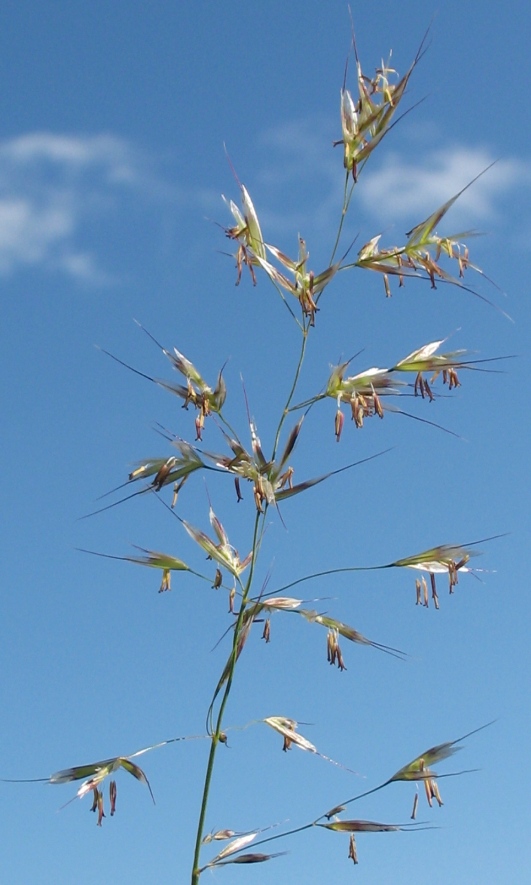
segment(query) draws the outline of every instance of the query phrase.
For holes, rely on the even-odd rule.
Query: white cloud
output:
[[[291,120],[270,128],[261,134],[259,141],[261,166],[257,177],[258,183],[275,204],[261,210],[261,216],[265,226],[270,228],[276,235],[288,235],[294,239],[298,231],[304,235],[309,229],[324,235],[336,226],[343,193],[342,160],[341,148],[332,148],[333,137],[339,137],[338,127],[331,118],[322,116],[317,118]]]
[[[0,198],[0,270],[5,273],[11,271],[16,263],[34,264],[43,260],[55,241],[64,241],[73,231],[73,220],[70,212],[58,206],[49,205],[42,207],[34,206],[29,198]]]
[[[62,274],[81,283],[105,284],[116,280],[105,268],[105,224],[124,217],[124,209],[145,213],[146,200],[160,204],[199,204],[219,206],[219,197],[189,185],[170,184],[159,175],[155,163],[124,140],[110,134],[66,135],[43,131],[30,133],[0,142],[0,275],[12,274],[27,267]],[[331,121],[291,121],[262,134],[258,143],[255,199],[267,238],[294,237],[296,232],[316,240],[336,226],[343,196],[342,151],[330,148],[335,131]],[[382,166],[372,157],[358,184],[354,200],[366,219],[354,218],[365,227],[368,215],[383,230],[396,221],[407,230],[445,202],[494,160],[488,150],[456,146],[429,153],[417,164],[402,153],[385,154]],[[513,158],[498,162],[459,198],[444,228],[450,233],[468,226],[482,228],[506,210],[507,200],[525,194],[531,183],[531,177],[524,163]],[[291,241],[281,245],[289,250]]]
[[[46,160],[52,162],[57,162],[80,166],[85,166],[96,163],[107,165],[117,162],[121,163],[126,155],[130,152],[125,142],[115,137],[107,135],[89,136],[85,137],[57,135],[49,132],[36,132],[14,138],[0,145],[0,156],[17,164],[24,164]]]
[[[58,271],[81,282],[106,283],[112,279],[99,265],[97,257],[79,244],[83,239],[83,225],[102,218],[116,207],[126,192],[142,192],[143,196],[161,196],[164,188],[149,170],[147,162],[127,142],[112,135],[72,136],[43,132],[35,132],[0,142],[0,273],[6,275],[25,267],[36,266],[48,271]]]
[[[273,183],[290,181],[295,177],[306,177],[315,173],[329,175],[337,166],[336,160],[342,161],[341,148],[331,149],[333,135],[338,136],[338,132],[331,127],[328,118],[324,116],[318,119],[306,120],[291,120],[270,128],[261,134],[260,143],[266,150],[269,157],[274,150],[282,159],[282,164],[271,168],[263,175]],[[328,131],[330,135],[329,141],[323,133]]]
[[[521,202],[521,212],[528,217],[526,202],[531,184],[530,166],[522,159],[511,157],[498,160],[488,148],[453,143],[445,145],[443,135],[438,132],[440,148],[426,151],[420,160],[415,160],[419,142],[425,143],[428,134],[424,126],[421,132],[410,131],[401,150],[388,151],[386,144],[370,158],[355,189],[346,237],[358,233],[363,237],[369,223],[372,235],[398,224],[400,230],[407,230],[423,220],[486,170],[460,197],[441,224],[440,233],[451,233],[468,229],[491,230],[494,225],[513,226],[515,201]],[[259,139],[257,204],[264,231],[269,227],[276,235],[300,231],[315,239],[336,227],[342,203],[344,182],[341,146],[331,148],[333,138],[339,137],[338,128],[327,117],[320,120],[291,121],[265,131]]]
[[[485,150],[457,146],[429,153],[421,163],[414,163],[397,154],[388,155],[383,165],[379,168],[369,169],[360,181],[359,195],[367,212],[381,220],[396,220],[409,219],[415,224],[435,210],[468,184],[480,173],[493,163],[495,158]],[[522,185],[529,188],[531,181],[528,170],[523,162],[514,159],[500,160],[462,194],[451,210],[452,224],[475,224],[494,219],[499,213],[498,207],[503,198]]]

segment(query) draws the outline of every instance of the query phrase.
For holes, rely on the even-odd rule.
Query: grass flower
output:
[[[177,495],[187,478],[195,471],[201,469],[207,469],[207,465],[201,458],[193,446],[183,440],[172,440],[174,446],[180,450],[180,457],[176,456],[143,459],[137,462],[137,466],[130,472],[127,481],[100,496],[100,500],[109,496],[137,481],[153,477],[151,483],[132,493],[92,512],[83,517],[93,516],[115,507],[133,498],[153,491],[158,492],[164,487],[173,483],[174,487],[173,507],[175,504]]]
[[[235,478],[236,491],[238,500],[242,500],[240,478],[253,483],[253,495],[257,511],[262,513],[264,505],[272,506],[283,500],[303,492],[333,475],[336,471],[296,484],[293,483],[294,469],[287,464],[300,434],[303,418],[290,431],[282,455],[277,459],[269,460],[265,457],[255,423],[249,421],[252,447],[252,454],[247,451],[241,443],[224,433],[225,438],[232,452],[233,457],[214,453],[205,453],[206,457],[214,463],[216,467],[233,474]],[[353,464],[341,469],[350,469]]]
[[[312,327],[315,322],[315,314],[318,310],[317,299],[340,268],[341,262],[334,263],[317,275],[307,267],[309,256],[304,239],[299,237],[299,254],[297,260],[291,259],[274,246],[266,245],[267,249],[276,260],[287,270],[291,277],[280,271],[270,262],[263,258],[259,258],[259,264],[275,285],[294,296],[300,303],[304,316],[309,317]]]
[[[143,556],[131,557],[124,557],[128,561],[153,568],[162,569],[162,581],[158,592],[162,592],[171,589],[171,571],[190,571],[189,567],[182,560],[166,554],[153,551],[145,550]]]
[[[363,427],[365,419],[376,415],[383,419],[385,411],[396,412],[442,429],[438,424],[407,412],[386,401],[390,397],[418,395],[431,401],[434,397],[432,385],[441,373],[443,382],[450,390],[462,386],[456,371],[464,369],[477,369],[476,364],[493,361],[489,359],[470,360],[468,351],[461,349],[441,354],[436,352],[446,339],[427,343],[389,368],[372,367],[354,375],[346,375],[346,371],[352,360],[348,360],[333,367],[323,392],[292,408],[307,408],[325,397],[334,398],[338,404],[333,426],[336,440],[340,439],[344,424],[343,404],[350,406],[351,417],[357,428]],[[414,383],[409,383],[402,377],[408,373],[416,373]],[[423,375],[427,372],[432,373],[429,381]]]
[[[227,237],[238,242],[238,250],[235,257],[238,275],[236,285],[240,283],[243,265],[247,266],[251,275],[254,284],[256,284],[256,277],[253,268],[266,257],[263,238],[257,214],[247,189],[240,184],[243,213],[234,202],[222,196],[236,223],[232,228],[224,229]]]
[[[220,412],[224,404],[227,392],[222,369],[219,373],[216,386],[213,390],[206,382],[192,363],[174,347],[173,354],[163,349],[164,354],[168,357],[174,368],[186,378],[186,387],[168,384],[164,382],[157,382],[166,389],[176,394],[184,400],[183,408],[187,408],[189,404],[193,405],[198,413],[195,420],[196,434],[196,439],[201,440],[205,418],[213,412]]]
[[[239,577],[243,571],[247,568],[252,560],[253,553],[252,551],[241,561],[237,551],[230,543],[227,535],[221,523],[216,516],[211,506],[209,512],[210,521],[218,540],[217,544],[204,533],[183,519],[180,520],[189,535],[207,554],[208,558],[212,559],[228,571],[235,577]]]
[[[384,409],[388,407],[382,403],[381,397],[399,395],[408,385],[404,382],[392,377],[390,370],[373,367],[353,376],[345,376],[345,372],[350,360],[333,368],[325,389],[324,396],[336,398],[337,404],[334,429],[337,442],[339,442],[344,424],[344,415],[341,409],[341,404],[349,404],[351,411],[351,417],[357,428],[363,427],[364,420],[376,415],[380,418],[384,418]]]
[[[235,838],[210,861],[209,866],[214,866],[219,861],[234,853],[240,851],[245,847],[246,847],[255,839],[259,832],[258,830],[254,832],[248,833]]]
[[[429,575],[431,587],[432,598],[436,609],[440,607],[437,593],[435,575],[447,573],[449,582],[449,592],[453,593],[458,581],[458,572],[474,572],[467,565],[471,557],[478,555],[480,551],[476,551],[457,545],[442,545],[396,561],[392,565],[398,567],[409,568],[425,572]],[[417,604],[428,606],[428,595],[425,579],[421,578],[416,583]]]
[[[336,664],[341,670],[346,669],[339,646],[339,635],[355,643],[366,645],[400,658],[404,658],[404,653],[394,648],[369,640],[358,631],[346,624],[334,618],[309,610],[300,609],[297,613],[304,617],[309,623],[316,623],[327,628],[328,632],[327,641],[327,649],[328,661],[332,664]]]
[[[409,825],[386,824],[363,820],[338,820],[330,822],[319,824],[322,828],[338,832],[391,832],[398,831]]]
[[[489,722],[455,740],[442,743],[434,746],[425,751],[401,768],[385,781],[373,788],[344,801],[330,811],[322,815],[314,824],[337,830],[348,829],[348,822],[338,821],[328,824],[318,823],[324,818],[328,819],[336,813],[338,809],[342,810],[348,805],[383,789],[392,783],[401,781],[410,782],[424,781],[428,804],[432,807],[432,800],[436,799],[439,806],[443,804],[437,784],[437,779],[443,776],[434,771],[432,766],[455,754],[460,748],[459,744],[464,740],[488,727],[493,723]],[[412,818],[416,815],[417,800],[414,802]],[[444,777],[452,776],[448,774]]]
[[[298,746],[301,749],[316,755],[327,762],[351,773],[355,773],[350,769],[318,751],[314,745],[296,731],[298,724],[294,719],[280,716],[271,716],[259,721],[267,725],[280,734],[283,738],[283,751],[285,752],[291,749],[292,745]]]
[[[61,784],[84,779],[83,783],[78,790],[75,798],[82,798],[92,791],[93,797],[92,811],[98,811],[98,818],[97,825],[101,827],[103,816],[105,818],[103,794],[99,787],[103,780],[121,768],[125,770],[139,781],[147,786],[154,804],[155,801],[152,790],[146,775],[140,767],[130,760],[135,757],[163,744],[159,744],[142,750],[127,757],[121,756],[116,757],[92,764],[77,766],[56,772],[49,779],[50,784]],[[115,780],[111,780],[109,789],[110,807],[110,816],[115,815],[117,790]]]
[[[273,854],[257,853],[246,853],[233,858],[220,860],[211,862],[198,872],[202,872],[206,869],[213,867],[225,866],[229,864],[253,864],[266,862],[272,859],[283,855],[286,852],[278,852]]]
[[[342,621],[316,611],[302,608],[303,600],[291,597],[271,597],[263,600],[260,599],[249,605],[244,614],[245,621],[257,621],[262,613],[269,614],[276,611],[285,612],[300,615],[309,623],[314,623],[327,628],[327,656],[330,663],[337,664],[340,669],[346,669],[339,646],[339,635],[352,642],[372,647],[396,657],[403,659],[406,655],[399,650],[373,641],[365,637],[361,633]],[[267,630],[267,641],[269,641],[270,629],[268,625]]]
[[[349,845],[348,858],[352,860],[354,864],[358,865],[357,843],[356,845],[355,833],[378,833],[387,832],[410,831],[418,828],[416,824],[392,824],[363,820],[335,820],[330,822],[315,824],[318,826],[331,831],[349,833]]]
[[[428,749],[397,771],[386,783],[388,784],[398,781],[424,781],[427,802],[431,808],[432,800],[436,800],[439,806],[443,805],[437,782],[438,774],[430,767],[451,756],[461,749],[459,745],[463,740],[487,727],[493,723],[488,723],[458,739],[437,745]],[[416,814],[416,803],[415,801],[412,817]]]
[[[105,558],[120,560],[129,562],[161,570],[162,576],[159,592],[167,591],[171,589],[171,571],[192,571],[189,567],[183,560],[164,553],[147,550],[137,546],[138,550],[142,551],[142,555],[126,556],[118,556],[87,550],[81,551]]]
[[[351,93],[344,85],[341,91],[340,114],[341,119],[342,139],[333,143],[336,145],[343,144],[344,151],[343,160],[344,167],[356,183],[358,175],[358,166],[366,160],[392,127],[392,120],[404,95],[411,75],[423,53],[424,39],[414,60],[406,74],[400,80],[395,70],[383,62],[371,79],[363,73],[357,52],[355,39],[353,43],[356,62],[357,86],[357,97],[355,101]]]
[[[151,458],[138,461],[137,466],[130,473],[128,479],[129,483],[142,479],[153,477],[152,486],[156,491],[160,491],[162,487],[186,478],[193,472],[206,466],[194,447],[183,440],[173,440],[173,445],[179,450],[180,456],[172,456],[165,458]]]
[[[443,384],[448,384],[449,390],[461,386],[456,370],[470,367],[470,361],[464,359],[468,352],[462,349],[442,354],[435,353],[444,342],[445,339],[427,344],[413,352],[396,364],[391,371],[400,372],[414,372],[416,376],[414,387],[415,396],[419,393],[423,396],[427,394],[429,398],[433,398],[430,386],[442,372]],[[433,373],[429,384],[423,377],[424,371]]]
[[[283,747],[284,752],[290,749],[293,744],[304,750],[314,753],[318,752],[316,747],[301,735],[296,732],[297,724],[295,720],[289,718],[278,716],[272,716],[261,720],[274,730],[281,734],[284,740]]]
[[[157,346],[168,359],[174,369],[184,376],[187,385],[177,384],[161,379],[157,379],[134,368],[127,363],[105,350],[102,351],[119,364],[136,374],[154,383],[183,400],[183,408],[188,408],[189,404],[193,405],[198,412],[196,419],[196,438],[201,440],[201,432],[204,425],[205,418],[213,412],[220,413],[226,398],[227,391],[223,375],[223,369],[219,372],[216,386],[213,390],[204,379],[193,363],[189,360],[175,347],[172,352],[163,347],[141,324],[137,323],[142,330]]]
[[[355,266],[376,271],[383,275],[385,290],[388,298],[391,294],[388,276],[397,276],[402,287],[405,277],[425,274],[430,281],[433,289],[437,288],[436,280],[441,280],[462,288],[466,288],[461,282],[466,269],[470,268],[483,276],[481,269],[470,263],[467,246],[461,242],[462,238],[475,235],[474,230],[442,237],[436,234],[435,228],[460,196],[488,170],[489,166],[423,221],[418,224],[406,234],[407,240],[403,245],[384,249],[379,246],[381,235],[377,235],[367,242],[359,252]],[[440,263],[441,255],[457,263],[457,277],[444,270]]]

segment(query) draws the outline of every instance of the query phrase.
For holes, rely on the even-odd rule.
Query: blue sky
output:
[[[157,595],[158,573],[81,553],[78,547],[127,556],[134,545],[171,552],[204,571],[205,561],[173,517],[150,494],[83,521],[99,496],[125,480],[133,461],[173,453],[154,425],[193,440],[193,416],[176,399],[111,361],[95,344],[149,375],[177,380],[163,356],[134,322],[135,318],[167,348],[178,347],[212,382],[226,361],[227,415],[245,441],[247,430],[241,378],[266,451],[291,380],[298,347],[295,326],[264,277],[255,289],[246,276],[238,288],[221,226],[232,223],[220,195],[239,200],[227,156],[251,194],[267,241],[294,255],[300,232],[317,270],[328,264],[343,188],[338,101],[351,32],[344,2],[185,3],[19,2],[5,4],[0,15],[0,265],[3,396],[2,613],[0,620],[2,777],[46,777],[59,769],[127,753],[168,738],[203,734],[206,709],[227,655],[227,596],[175,574],[171,593]],[[342,242],[360,245],[379,233],[390,246],[496,159],[498,163],[466,192],[441,225],[440,234],[477,228],[484,236],[470,239],[471,258],[499,287],[470,274],[467,280],[492,306],[467,292],[410,281],[386,300],[380,277],[361,271],[339,273],[323,298],[300,387],[301,400],[321,390],[332,365],[359,352],[352,371],[391,364],[425,343],[450,336],[446,349],[466,348],[481,357],[517,356],[489,367],[502,373],[462,372],[457,392],[410,408],[456,433],[457,437],[396,414],[357,430],[347,421],[339,446],[333,438],[335,403],[323,402],[309,414],[294,459],[297,482],[389,448],[393,451],[286,502],[266,532],[258,576],[272,591],[297,577],[327,568],[385,563],[441,543],[464,543],[508,533],[480,547],[481,583],[464,573],[452,598],[440,586],[441,610],[415,608],[413,572],[392,570],[313,581],[300,595],[376,641],[408,652],[405,663],[361,646],[344,647],[345,673],[327,666],[324,631],[287,615],[274,617],[271,644],[250,637],[225,720],[234,727],[272,715],[292,716],[320,751],[359,773],[357,777],[297,748],[283,755],[280,737],[261,725],[231,732],[214,780],[206,828],[243,830],[288,821],[295,827],[346,798],[378,784],[423,750],[496,720],[437,770],[480,769],[474,774],[440,780],[444,807],[428,811],[421,795],[419,817],[438,829],[358,837],[359,867],[351,870],[346,836],[319,831],[271,844],[288,855],[252,868],[226,867],[203,877],[216,882],[340,881],[392,882],[464,883],[519,881],[529,862],[527,772],[521,749],[529,728],[529,603],[525,565],[529,542],[529,397],[523,382],[529,373],[530,128],[525,89],[530,12],[523,2],[496,4],[440,2],[437,9],[407,0],[353,8],[360,57],[369,74],[393,49],[392,64],[405,73],[433,16],[429,49],[412,77],[405,106],[424,100],[391,131],[362,174]],[[141,761],[156,796],[120,772],[117,815],[97,828],[88,797],[56,811],[75,794],[75,785],[0,784],[3,878],[12,885],[105,881],[187,882],[208,742],[200,738],[155,750]],[[248,489],[238,508],[225,477],[191,478],[179,502],[179,515],[208,530],[208,495],[242,556],[249,548],[254,503]],[[360,819],[407,822],[415,787],[397,783],[351,808]],[[213,421],[205,430],[205,448],[223,448]]]

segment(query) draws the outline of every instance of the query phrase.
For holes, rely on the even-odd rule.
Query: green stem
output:
[[[334,574],[378,570],[390,568],[396,564],[392,563],[391,564],[372,566],[346,567],[330,569],[308,575],[297,579],[264,595],[264,599],[270,596],[276,596],[297,585],[313,579]]]
[[[348,186],[349,180],[349,173],[347,170],[345,179],[342,210],[339,224],[329,263],[331,266],[334,262],[335,256],[338,248],[344,223],[348,210],[352,196],[355,184],[355,182],[352,182],[349,192]]]
[[[233,644],[229,660],[230,662],[225,689],[220,704],[212,739],[206,771],[196,837],[191,880],[191,885],[198,885],[201,872],[199,862],[206,814],[216,754],[222,729],[223,716],[230,693],[235,669],[238,658],[238,647],[246,604],[251,588],[254,575],[254,570],[259,546],[257,542],[260,523],[265,517],[267,506],[264,512],[256,514],[253,536],[253,556],[248,577],[245,586],[242,590],[242,598],[237,621],[235,625]],[[215,700],[216,692],[211,707]]]
[[[278,833],[272,836],[267,837],[257,842],[253,842],[253,850],[261,845],[305,831],[319,825],[320,821],[327,817],[327,812],[310,822],[282,833]],[[392,782],[390,779],[387,782],[383,783],[376,787],[354,797],[345,802],[341,803],[341,805],[346,805],[371,794],[378,791]]]
[[[307,344],[309,328],[309,323],[304,323],[302,330],[302,337],[301,348],[297,365],[293,381],[276,432],[272,455],[272,460],[275,460],[282,428],[289,412],[290,406],[294,396],[302,368]]]
[[[253,554],[249,575],[242,593],[240,609],[234,629],[233,644],[229,661],[229,669],[225,687],[218,711],[206,770],[196,837],[191,881],[191,885],[198,885],[202,869],[200,868],[199,863],[206,814],[217,749],[221,733],[224,713],[231,689],[235,669],[238,658],[238,648],[246,605],[250,592],[254,575],[254,570],[259,547],[259,530],[264,521],[267,510],[266,504],[263,513],[256,515],[252,544]],[[293,381],[277,428],[272,457],[274,461],[283,425],[289,412],[289,408],[293,399],[302,368],[306,349],[309,327],[309,323],[304,323],[302,330],[302,339],[300,352]],[[218,686],[211,704],[211,711],[217,695]]]

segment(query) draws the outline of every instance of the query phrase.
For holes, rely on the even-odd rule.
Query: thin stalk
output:
[[[274,287],[277,291],[283,301],[285,306],[298,326],[302,329],[304,328],[301,324],[294,311],[291,307],[280,286],[273,280],[271,280]]]
[[[220,410],[217,415],[220,422],[231,435],[236,441],[238,438],[236,431],[222,413]]]
[[[266,503],[263,514],[256,514],[252,548],[254,552],[249,574],[243,591],[239,614],[235,625],[233,643],[227,680],[219,708],[212,740],[206,772],[197,831],[192,872],[191,885],[198,885],[201,870],[199,866],[199,862],[204,825],[217,748],[221,732],[224,712],[230,694],[233,677],[238,657],[238,645],[247,601],[251,589],[257,555],[259,548],[258,538],[260,526],[264,522],[268,507]],[[273,461],[275,458],[283,425],[289,413],[289,409],[295,393],[302,368],[308,339],[309,323],[303,320],[301,348],[292,384],[276,432],[272,456]],[[211,711],[216,697],[216,692],[211,705]]]
[[[316,818],[315,820],[282,833],[278,833],[272,836],[267,837],[257,842],[253,843],[253,849],[264,844],[278,839],[283,838],[302,832],[318,825],[320,821],[327,817],[327,813],[325,813]],[[369,790],[350,799],[346,802],[341,803],[341,805],[345,805],[369,795],[381,789],[391,783],[391,779]]]
[[[354,188],[355,182],[351,183],[350,191],[348,190],[349,176],[348,171],[346,172],[343,196],[343,203],[340,220],[329,263],[331,266],[334,262],[334,259],[338,248],[345,219],[348,211]]]
[[[353,572],[368,571],[385,569],[393,567],[396,563],[388,563],[390,564],[371,566],[345,567],[330,569],[308,575],[297,579],[264,595],[264,598],[270,596],[276,596],[297,585],[313,579],[334,574]]]
[[[234,672],[238,657],[237,649],[246,604],[252,585],[257,554],[259,547],[257,542],[260,523],[267,511],[267,506],[263,513],[256,514],[253,536],[253,556],[248,577],[245,586],[242,590],[242,599],[238,616],[234,631],[234,636],[230,662],[230,667],[222,699],[219,708],[214,731],[212,735],[212,741],[206,770],[196,838],[192,870],[191,885],[198,885],[201,872],[199,862],[204,826],[217,748],[221,732],[224,712],[230,694]]]
[[[325,813],[314,820],[284,832],[270,836],[253,843],[253,850],[261,845],[305,831],[314,827],[319,826],[321,821],[329,816],[329,813]],[[395,782],[392,778],[378,786],[353,797],[339,804],[344,806],[374,793]],[[460,776],[462,774],[472,773],[477,770],[474,769],[440,775],[437,775],[437,779],[448,777]]]
[[[290,406],[295,393],[302,368],[307,344],[309,328],[309,322],[305,322],[302,328],[302,337],[301,348],[297,365],[293,381],[277,429],[273,448],[272,459],[274,461],[278,447],[281,431],[290,409]]]
[[[152,565],[148,562],[140,561],[140,558],[136,559],[132,557],[113,555],[90,550],[83,548],[76,548],[77,551],[104,558],[123,561],[145,566],[146,567],[154,569],[162,570],[164,566]],[[204,575],[188,567],[181,569],[168,569],[171,571],[185,573],[192,575],[202,580],[211,585],[212,583],[212,577]]]

